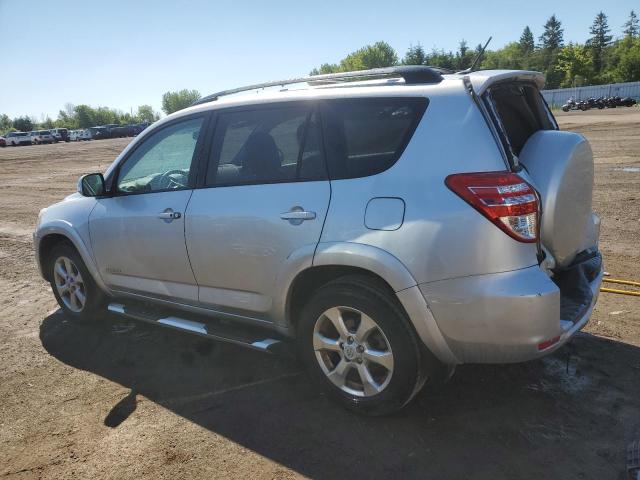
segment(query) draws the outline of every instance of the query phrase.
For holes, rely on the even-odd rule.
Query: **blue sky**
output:
[[[537,39],[547,18],[554,12],[564,24],[566,41],[584,41],[594,17],[602,8],[608,16],[614,35],[619,35],[631,9],[640,10],[637,0],[618,0],[611,2],[588,0],[558,1],[543,0],[531,1],[504,0],[492,1],[402,1],[318,0],[314,2],[299,0],[256,1],[242,0],[218,2],[211,1],[109,0],[102,1],[72,0],[40,1],[0,0],[0,44],[4,48],[0,70],[0,112],[11,116],[30,115],[39,119],[47,114],[54,118],[67,102],[112,107],[127,111],[141,104],[150,104],[160,111],[162,92],[186,88],[199,90],[203,95],[226,88],[304,74],[321,63],[336,62],[350,52],[366,44],[385,39],[402,55],[411,44],[421,43],[428,50],[435,47],[454,51],[463,37],[473,47],[493,35],[490,49],[518,39],[525,25],[529,25]]]

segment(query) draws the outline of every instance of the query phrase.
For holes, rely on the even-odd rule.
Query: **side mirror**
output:
[[[88,174],[81,177],[78,182],[77,191],[82,195],[88,197],[94,197],[103,195],[105,191],[104,180],[104,176],[100,173],[91,173],[93,174]]]

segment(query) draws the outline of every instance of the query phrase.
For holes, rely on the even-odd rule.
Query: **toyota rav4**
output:
[[[587,323],[596,301],[603,273],[598,247],[599,219],[592,212],[593,159],[589,143],[579,134],[560,131],[539,90],[545,81],[540,73],[524,71],[484,71],[454,74],[430,67],[414,66],[314,76],[218,92],[156,123],[130,143],[104,174],[94,172],[79,179],[78,192],[40,212],[34,237],[37,260],[61,308],[70,318],[88,322],[108,312],[270,352],[292,339],[313,377],[341,403],[362,413],[383,414],[405,406],[426,382],[446,379],[462,363],[508,363],[536,359],[557,350]]]

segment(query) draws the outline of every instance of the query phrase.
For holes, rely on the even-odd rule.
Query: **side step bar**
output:
[[[196,334],[210,339],[234,344],[264,352],[277,354],[284,353],[284,342],[280,339],[265,337],[266,332],[262,329],[243,326],[236,326],[224,324],[215,320],[203,322],[180,317],[158,310],[146,310],[138,306],[118,303],[111,303],[107,307],[108,311],[131,319],[159,325]]]

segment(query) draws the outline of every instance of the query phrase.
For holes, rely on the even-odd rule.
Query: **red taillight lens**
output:
[[[530,243],[536,242],[538,237],[538,201],[536,193],[531,186],[515,173],[502,171],[498,172],[488,172],[457,174],[448,176],[445,181],[446,185],[453,191],[510,236],[518,241]]]

